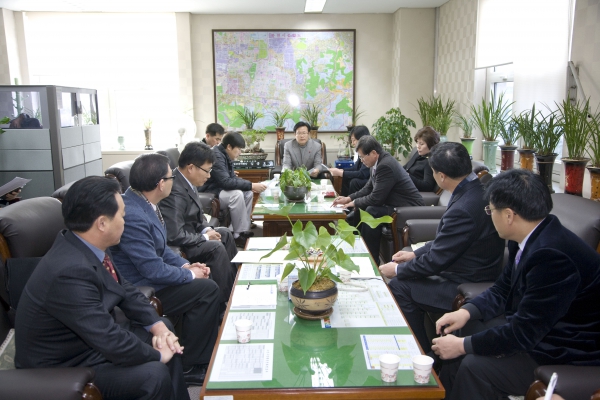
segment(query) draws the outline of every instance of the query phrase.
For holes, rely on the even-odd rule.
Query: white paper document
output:
[[[275,248],[281,237],[252,237],[248,239],[247,249],[250,251],[257,250],[271,250]],[[288,238],[288,241],[292,240]]]
[[[231,307],[232,310],[239,309],[275,309],[277,302],[277,289],[276,285],[263,285],[259,284],[255,285],[249,284],[248,286],[244,285],[240,285],[236,286],[232,296]]]
[[[330,317],[322,320],[322,326],[326,328],[367,327],[396,327],[407,326],[405,321],[392,296],[386,286],[385,282],[378,280],[366,280],[359,281],[361,285],[366,286],[369,290],[360,292],[339,290],[337,302],[333,305],[333,312]]]
[[[253,251],[239,251],[236,255],[231,262],[236,263],[284,263],[284,259],[289,252],[283,250],[279,250],[275,252],[269,257],[261,260],[261,256],[262,257],[270,252],[270,250],[257,250]]]
[[[372,278],[376,277],[375,273],[372,266],[370,257],[351,257],[351,260],[360,268],[358,273],[353,270],[351,277],[354,278]]]
[[[261,343],[259,344],[249,343],[247,344],[221,344],[218,349],[212,371],[210,381],[219,382],[250,381],[272,381],[273,359],[273,343]]]
[[[363,241],[359,238],[355,239],[354,247],[352,247],[346,242],[339,238],[337,238],[333,243],[336,248],[341,248],[344,252],[346,254],[369,253],[369,252]]]
[[[360,335],[362,345],[366,363],[367,369],[372,370],[380,369],[379,356],[383,354],[394,354],[400,357],[399,369],[403,369],[407,370],[412,369],[412,357],[421,354],[413,335]]]
[[[237,340],[236,331],[235,332],[234,322],[239,319],[247,319],[253,321],[251,336],[251,340],[270,340],[274,339],[275,317],[275,312],[229,312],[227,320],[220,340]]]
[[[250,264],[246,263],[248,264],[243,264],[239,271],[238,280],[275,280],[277,275],[281,274],[283,270],[282,264]]]
[[[3,196],[11,192],[23,187],[29,182],[32,180],[18,177],[13,178],[11,181],[0,187],[0,196]]]

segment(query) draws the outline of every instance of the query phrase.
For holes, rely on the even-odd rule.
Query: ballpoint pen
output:
[[[248,291],[251,283],[252,282],[248,282],[247,289]]]

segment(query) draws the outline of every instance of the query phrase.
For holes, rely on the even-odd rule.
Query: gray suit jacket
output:
[[[302,157],[300,147],[295,139],[285,143],[284,147],[283,168],[288,169],[295,169],[303,165],[305,166],[307,170],[320,166],[322,162],[321,149],[321,144],[311,139],[307,143],[304,152],[304,157]]]
[[[54,244],[38,265],[25,286],[18,308],[16,319],[16,367],[21,368],[64,367],[91,367],[107,362],[120,366],[131,366],[160,360],[160,353],[127,329],[129,322],[117,323],[114,309],[117,305],[125,314],[129,320],[143,326],[149,326],[159,321],[159,317],[144,295],[119,274],[118,264],[114,266],[120,283],[116,282],[92,251],[71,232],[64,229],[58,236]]]

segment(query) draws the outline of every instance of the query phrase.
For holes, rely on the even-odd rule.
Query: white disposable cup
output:
[[[273,177],[274,175],[274,180],[277,181],[279,181],[280,177],[280,174],[274,174]]]
[[[430,376],[434,360],[430,357],[425,355],[419,355],[412,358],[414,374],[414,378],[415,382],[422,384],[428,383],[430,379]]]
[[[251,320],[245,319],[239,319],[234,322],[236,331],[237,339],[239,343],[246,343],[250,342],[251,336],[251,331],[253,323]]]
[[[379,357],[380,366],[381,370],[381,379],[385,382],[395,382],[397,378],[397,375],[400,359],[397,355],[391,354],[384,354]]]
[[[278,285],[278,290],[281,292],[287,292],[288,290],[288,280],[287,278],[284,280],[281,279],[283,275],[281,274],[280,274],[276,276],[276,280]]]
[[[343,283],[347,283],[350,282],[351,278],[351,272],[341,268],[342,267],[338,267],[339,269],[339,275],[340,281],[341,279]]]
[[[320,192],[317,197],[318,197],[318,202],[321,203],[325,201],[324,193],[322,192]]]
[[[279,201],[280,194],[279,190],[275,190],[271,192],[273,193],[272,194],[274,201]]]
[[[327,179],[322,179],[320,180],[321,186],[324,188],[322,189],[326,189],[326,188],[328,181]]]

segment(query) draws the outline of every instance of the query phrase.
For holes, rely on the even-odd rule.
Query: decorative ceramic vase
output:
[[[566,194],[570,194],[578,196],[582,196],[583,184],[585,168],[590,159],[575,160],[575,159],[562,158],[561,161],[563,162],[565,169],[565,186],[564,191]]]
[[[463,138],[461,137],[460,139],[462,144],[464,145],[468,152],[468,154],[472,156],[472,154],[473,144],[476,139],[474,138]]]
[[[338,295],[338,288],[333,281],[333,288],[321,291],[307,291],[305,294],[302,289],[296,288],[294,284],[299,281],[295,281],[290,288],[290,298],[295,307],[294,313],[301,318],[311,319],[315,317],[322,316],[330,314],[333,305],[337,299]]]
[[[118,136],[119,150],[125,150],[124,141],[124,136]]]
[[[557,156],[556,152],[548,155],[541,155],[535,154],[538,172],[542,178],[544,182],[548,187],[551,193],[555,193],[552,187],[552,176],[554,163]]]
[[[598,167],[590,167],[592,166],[586,168],[590,171],[591,185],[591,193],[590,198],[591,200],[600,201],[600,168]]]
[[[517,146],[508,146],[502,145],[504,146],[500,146],[501,150],[501,171],[507,171],[513,169],[514,165],[514,161],[515,151],[517,148]]]
[[[298,187],[286,186],[284,190],[282,191],[284,195],[288,200],[293,201],[303,201],[305,197],[308,192],[309,191],[307,187]]]
[[[277,142],[284,139],[285,127],[276,127]]]
[[[530,171],[533,171],[534,161],[534,154],[536,150],[534,149],[524,149],[522,148],[517,150],[519,152],[520,158],[520,168],[522,169],[526,169]]]
[[[310,138],[313,139],[317,139],[317,132],[319,128],[319,126],[312,126],[312,129],[310,131]]]
[[[448,141],[447,135],[443,134],[444,135],[440,134],[440,143],[443,143]]]
[[[483,142],[484,163],[489,169],[489,173],[493,175],[497,173],[496,164],[496,152],[498,145],[498,141],[488,141],[484,140]]]
[[[147,150],[153,150],[153,147],[151,143],[151,129],[146,129],[145,131],[144,129],[145,138],[145,142],[146,144],[144,149]]]

